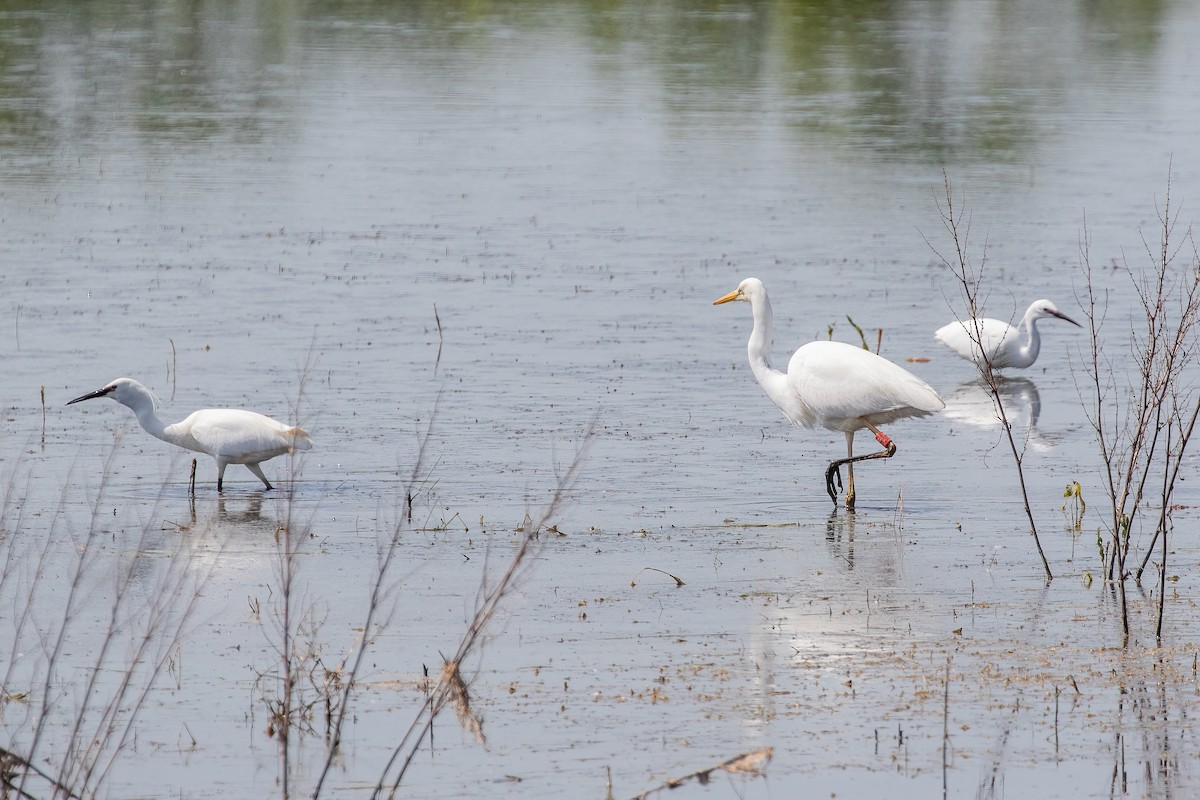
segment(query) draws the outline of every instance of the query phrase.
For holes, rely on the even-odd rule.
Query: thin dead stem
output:
[[[982,327],[983,309],[980,299],[982,276],[986,262],[987,242],[984,243],[982,260],[978,269],[973,268],[969,255],[970,219],[963,217],[963,212],[956,209],[954,191],[949,179],[944,174],[944,200],[938,203],[944,226],[955,248],[952,257],[943,256],[926,238],[926,242],[945,267],[951,271],[958,282],[963,300],[966,306],[965,319],[959,318],[981,357],[977,363],[983,383],[987,389],[1010,448],[1016,471],[1025,515],[1047,581],[1053,580],[1053,575],[1040,540],[1030,501],[1023,466],[1023,447],[1018,444],[1000,390],[1001,378],[994,368],[991,356],[982,345],[983,337]]]
[[[382,612],[384,600],[389,591],[393,563],[400,550],[397,546],[411,519],[411,504],[408,513],[402,513],[381,551],[381,558],[376,575],[362,628],[363,632],[350,665],[344,674],[338,709],[330,727],[330,736],[325,760],[312,794],[313,799],[319,797],[339,751],[346,718],[351,705],[354,690],[363,666],[371,636],[379,624],[377,617]],[[418,450],[411,474],[406,485],[406,499],[411,497],[415,487],[421,484],[426,466],[429,442],[438,413],[439,396],[435,401],[425,432],[418,439]]]
[[[1125,582],[1130,576],[1128,560],[1132,554],[1134,526],[1153,493],[1159,506],[1152,538],[1133,576],[1138,583],[1162,536],[1156,635],[1161,642],[1168,550],[1166,541],[1172,526],[1174,488],[1200,412],[1200,396],[1189,376],[1197,343],[1196,325],[1200,320],[1200,262],[1190,225],[1182,234],[1183,243],[1175,246],[1178,218],[1171,205],[1171,184],[1168,176],[1166,199],[1158,211],[1159,233],[1156,243],[1143,241],[1150,267],[1136,273],[1127,263],[1121,264],[1137,295],[1142,314],[1131,316],[1129,360],[1117,362],[1103,356],[1101,331],[1108,311],[1109,293],[1098,289],[1089,256],[1090,241],[1086,221],[1080,247],[1090,339],[1090,359],[1087,364],[1087,416],[1097,440],[1109,510],[1106,523],[1110,542],[1103,552],[1105,577],[1116,586],[1126,644],[1132,631]],[[1185,246],[1190,247],[1190,263],[1183,270],[1177,266]],[[1135,323],[1142,316],[1144,328]]]
[[[423,705],[407,730],[396,745],[371,795],[373,800],[383,795],[393,799],[426,736],[431,734],[435,720],[446,707],[461,702],[466,682],[447,682],[447,676],[461,677],[460,671],[465,661],[481,649],[485,634],[501,603],[516,587],[543,548],[546,541],[541,535],[550,519],[560,511],[580,472],[587,446],[593,435],[595,424],[594,420],[584,434],[583,443],[564,473],[559,476],[556,488],[549,502],[537,518],[524,526],[521,540],[507,567],[493,586],[489,589],[486,574],[482,580],[474,614],[454,653],[443,661],[454,669],[443,668],[442,676],[431,690],[428,703]]]
[[[16,796],[93,797],[101,793],[116,762],[130,747],[134,726],[160,676],[167,671],[214,566],[198,567],[184,554],[155,559],[156,570],[145,567],[149,552],[161,547],[159,529],[151,522],[133,528],[133,540],[127,539],[124,526],[108,510],[107,490],[119,447],[115,445],[106,458],[91,504],[90,521],[82,535],[69,539],[70,548],[63,551],[64,533],[73,529],[68,513],[71,482],[63,491],[44,540],[40,554],[32,561],[22,559],[16,549],[28,536],[2,538],[5,566],[0,585],[6,597],[18,598],[10,652],[6,654],[5,697],[13,696],[17,684],[33,723],[27,738],[15,734],[0,755],[4,783]],[[65,552],[72,554],[63,588],[57,585],[51,563]],[[48,594],[61,596],[60,617],[42,618]],[[18,585],[17,563],[33,569],[25,584]],[[7,519],[15,494],[11,478],[3,515]],[[149,519],[157,519],[166,486],[150,510]],[[22,517],[14,530],[24,529]]]
[[[315,700],[302,695],[301,680],[306,677],[312,686],[318,684],[315,674],[323,668],[315,642],[321,624],[312,608],[299,605],[302,601],[297,586],[299,574],[299,558],[311,537],[311,520],[301,520],[296,516],[295,487],[295,462],[298,457],[293,453],[289,457],[289,478],[280,498],[281,521],[276,531],[279,594],[275,607],[275,620],[280,638],[277,651],[279,668],[276,697],[267,700],[272,730],[279,746],[281,795],[285,800],[291,796],[293,767],[292,763],[293,731],[309,729],[311,710],[322,701],[319,689]],[[299,425],[306,398],[306,390],[315,365],[315,335],[299,373],[297,394],[290,410],[291,418]]]
[[[942,764],[942,792],[943,798],[948,798],[949,747],[950,740],[949,727],[949,703],[951,668],[951,657],[948,655],[944,676],[943,719]]]

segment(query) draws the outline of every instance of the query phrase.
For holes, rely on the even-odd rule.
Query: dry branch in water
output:
[[[581,469],[586,448],[593,435],[595,424],[594,420],[584,433],[583,444],[563,474],[558,477],[557,485],[551,500],[536,520],[528,515],[519,529],[521,540],[508,565],[494,586],[489,587],[487,575],[482,578],[474,615],[462,636],[454,654],[447,659],[440,678],[407,730],[396,745],[371,795],[372,800],[381,796],[394,798],[410,765],[430,732],[437,717],[449,705],[454,705],[465,725],[478,739],[483,733],[472,728],[479,721],[469,712],[464,721],[461,703],[467,697],[460,671],[462,664],[470,657],[478,655],[484,641],[484,633],[504,598],[519,584],[518,578],[526,574],[547,540],[540,536],[551,518],[560,510]]]
[[[1165,584],[1175,487],[1200,413],[1200,391],[1192,374],[1200,322],[1200,258],[1190,225],[1182,231],[1182,244],[1178,245],[1177,218],[1171,204],[1171,184],[1168,178],[1166,197],[1159,216],[1159,237],[1155,243],[1143,239],[1149,266],[1137,271],[1126,263],[1119,265],[1129,278],[1143,313],[1130,315],[1129,358],[1115,360],[1102,352],[1100,331],[1107,315],[1110,292],[1097,287],[1089,257],[1089,239],[1086,223],[1080,245],[1080,269],[1085,282],[1083,297],[1091,342],[1085,369],[1087,381],[1081,388],[1103,464],[1102,474],[1109,512],[1105,521],[1109,541],[1104,551],[1104,576],[1117,589],[1126,644],[1131,632],[1125,582],[1132,572],[1137,583],[1161,537],[1157,635],[1161,636]],[[1142,512],[1155,514],[1153,535],[1140,566],[1134,571],[1127,564],[1135,546],[1134,527]]]
[[[1018,445],[1000,391],[1000,377],[994,367],[991,356],[982,344],[983,336],[982,324],[983,310],[980,299],[983,265],[986,261],[987,243],[985,239],[983,250],[983,261],[978,269],[973,268],[968,252],[970,229],[969,217],[965,218],[962,211],[955,208],[953,187],[948,177],[944,176],[944,205],[939,203],[943,224],[954,245],[954,254],[950,257],[944,256],[926,239],[927,244],[942,263],[955,277],[966,305],[966,319],[959,319],[974,344],[979,350],[981,358],[977,364],[981,378],[992,400],[997,417],[1005,433],[1013,458],[1026,516],[1047,581],[1053,580],[1053,575],[1041,543],[1031,506],[1023,468],[1024,447]]]
[[[658,572],[672,579],[675,583],[677,588],[685,585],[685,582],[680,578],[670,573],[658,568],[650,567],[643,567],[638,574],[639,576],[642,572],[649,571]],[[637,583],[637,575],[631,580],[630,587],[636,587]]]
[[[95,797],[109,794],[108,781],[114,765],[136,747],[136,724],[156,683],[170,668],[217,561],[196,564],[182,542],[163,559],[149,555],[162,547],[156,522],[125,526],[121,517],[113,524],[108,492],[120,439],[119,435],[100,472],[98,487],[89,492],[89,520],[83,524],[68,517],[75,493],[71,480],[63,490],[49,530],[44,535],[22,516],[24,501],[14,473],[0,503],[0,527],[21,532],[20,536],[0,537],[0,596],[7,605],[10,634],[0,641],[0,663],[6,700],[21,698],[20,712],[4,703],[6,733],[11,737],[0,751],[0,797]],[[158,520],[167,489],[165,485],[145,517]],[[113,552],[138,554],[132,559],[110,557]],[[8,687],[21,686],[19,695]]]
[[[773,756],[774,747],[767,747],[740,755],[711,767],[690,773],[680,778],[671,778],[661,785],[636,796],[633,800],[644,800],[654,794],[667,790],[678,788],[686,782],[694,779],[701,785],[706,785],[712,780],[712,773],[720,770],[733,774],[745,775],[749,777],[759,777],[765,775],[765,770]]]
[[[11,791],[17,797],[33,797],[26,782],[31,776],[44,782],[53,797],[68,800],[78,800],[79,796],[67,787],[57,782],[47,773],[13,752],[0,747],[0,787],[4,787],[0,797],[8,798]]]

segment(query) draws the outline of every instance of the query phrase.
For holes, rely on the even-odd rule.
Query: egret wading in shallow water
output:
[[[1051,301],[1041,298],[1030,305],[1020,323],[1015,327],[1006,322],[991,317],[952,322],[935,331],[935,338],[963,358],[973,362],[982,369],[987,361],[993,369],[1030,367],[1036,360],[1040,350],[1040,337],[1036,325],[1037,320],[1045,318],[1057,318],[1078,326],[1079,324],[1059,311]]]
[[[130,408],[143,428],[153,436],[189,450],[208,454],[216,460],[218,470],[217,489],[223,492],[223,476],[227,464],[244,464],[269,490],[274,489],[260,467],[260,463],[280,455],[312,449],[312,442],[307,432],[258,413],[239,409],[207,409],[196,411],[180,422],[167,425],[156,416],[156,398],[143,384],[125,376],[115,380],[100,389],[69,401],[67,405],[99,397],[108,397]]]
[[[867,350],[841,342],[817,341],[802,346],[791,356],[786,373],[771,368],[768,358],[773,341],[773,316],[770,302],[761,280],[748,277],[733,291],[714,301],[714,305],[738,300],[750,303],[753,316],[753,327],[747,348],[751,371],[767,395],[793,424],[808,428],[821,427],[846,433],[847,457],[831,462],[826,471],[826,489],[836,506],[838,491],[842,488],[840,465],[847,465],[846,509],[853,510],[855,502],[853,463],[860,461],[894,456],[896,445],[877,427],[903,418],[927,415],[945,408],[937,392],[910,372]],[[871,431],[884,450],[864,455],[853,456],[853,434],[862,427]]]

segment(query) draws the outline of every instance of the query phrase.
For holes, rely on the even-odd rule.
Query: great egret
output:
[[[1030,305],[1020,323],[1015,327],[1006,322],[991,318],[982,318],[951,322],[934,332],[935,338],[963,358],[983,368],[985,353],[993,369],[1030,367],[1036,360],[1040,350],[1040,337],[1036,325],[1037,320],[1049,317],[1057,318],[1078,326],[1079,324],[1062,313],[1050,300],[1040,299]]]
[[[908,417],[923,416],[943,409],[945,404],[934,389],[908,371],[879,356],[859,347],[832,341],[814,341],[799,348],[790,359],[786,374],[770,367],[768,357],[773,341],[773,314],[766,290],[759,278],[744,279],[735,290],[714,301],[714,305],[738,300],[750,303],[754,322],[747,348],[750,366],[756,379],[771,400],[793,424],[809,428],[818,426],[846,433],[847,457],[831,462],[826,471],[826,489],[835,504],[841,484],[840,465],[848,466],[847,510],[853,510],[855,501],[853,463],[864,460],[891,457],[896,451],[895,444],[877,426]],[[865,455],[853,456],[853,434],[862,427],[870,430],[885,450]]]
[[[227,464],[244,464],[269,490],[274,489],[260,468],[259,463],[283,454],[311,449],[312,443],[307,432],[258,413],[239,409],[207,409],[196,411],[180,422],[168,426],[156,416],[156,398],[144,385],[128,377],[121,377],[97,390],[69,401],[67,405],[106,396],[130,408],[143,428],[153,436],[186,449],[208,454],[216,460],[218,471],[217,489],[223,492],[223,476]]]

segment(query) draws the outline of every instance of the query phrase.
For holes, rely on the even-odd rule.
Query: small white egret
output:
[[[216,460],[218,471],[217,490],[223,492],[223,476],[227,464],[244,464],[269,490],[274,489],[260,468],[259,463],[283,454],[311,449],[312,443],[307,432],[258,413],[239,409],[205,409],[194,412],[180,422],[167,425],[156,416],[156,397],[144,385],[128,377],[121,377],[99,389],[69,401],[67,405],[106,396],[130,408],[143,428],[153,436],[186,449],[208,454]]]
[[[1049,317],[1057,318],[1078,326],[1079,324],[1059,311],[1050,300],[1040,299],[1031,304],[1019,324],[1015,327],[1006,322],[991,317],[952,322],[935,331],[935,338],[963,358],[983,368],[985,354],[993,369],[1030,367],[1036,360],[1040,350],[1040,337],[1036,325],[1037,320]]]
[[[896,451],[895,443],[876,426],[904,418],[922,416],[941,410],[945,405],[935,390],[910,372],[879,356],[859,347],[832,341],[814,341],[799,348],[790,359],[786,374],[770,367],[768,357],[773,341],[773,313],[765,288],[758,278],[747,278],[733,291],[714,301],[714,305],[738,300],[750,303],[753,316],[753,328],[747,347],[750,366],[757,381],[772,401],[792,423],[806,428],[821,427],[846,433],[847,457],[831,462],[826,471],[826,489],[835,504],[841,486],[840,466],[846,464],[848,469],[846,508],[853,511],[855,499],[853,463],[869,459],[890,458]],[[853,434],[862,427],[870,430],[885,450],[865,455],[853,456]]]

